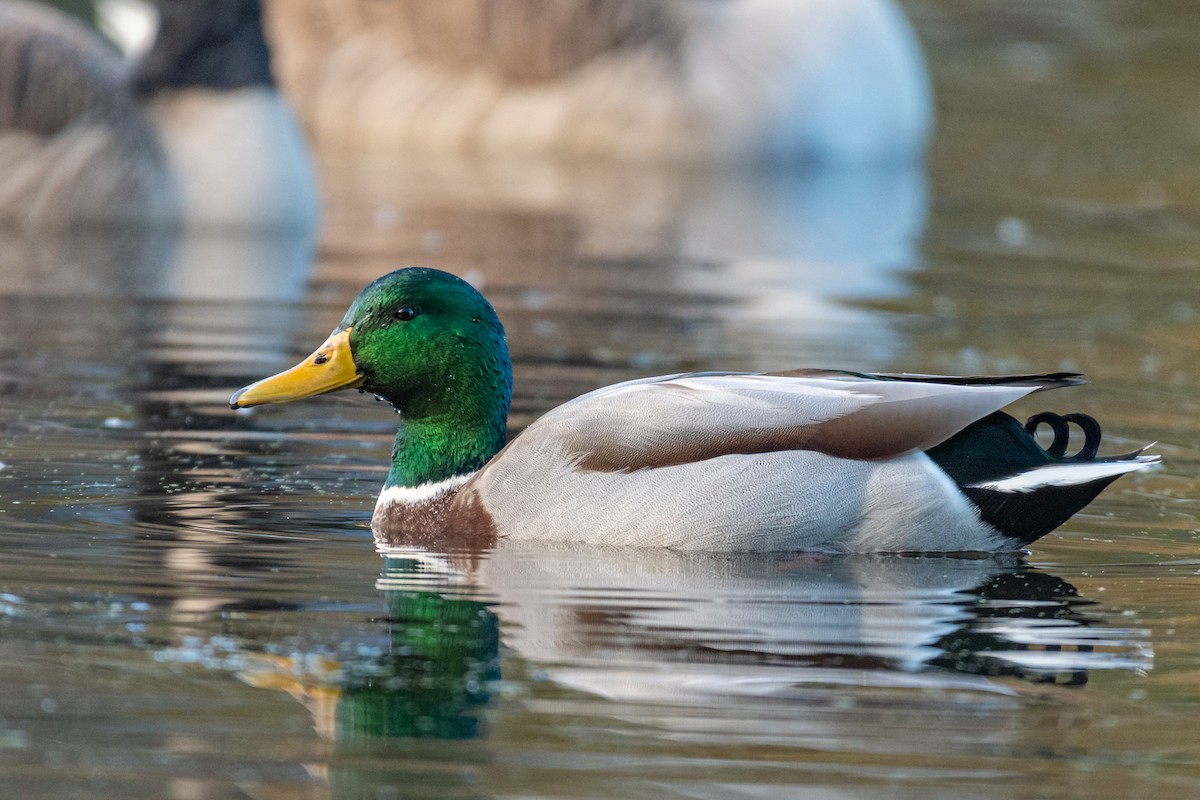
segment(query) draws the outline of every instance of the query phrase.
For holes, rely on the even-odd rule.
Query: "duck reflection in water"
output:
[[[1091,669],[1130,669],[1148,666],[1150,656],[1137,631],[1108,627],[1084,612],[1089,604],[1070,584],[1009,557],[980,558],[871,556],[717,555],[612,548],[502,545],[494,551],[441,553],[400,546],[381,546],[386,565],[376,586],[383,591],[387,615],[373,620],[382,639],[339,661],[260,656],[247,660],[238,674],[252,685],[286,690],[309,706],[320,734],[337,739],[379,736],[465,738],[487,735],[481,716],[501,695],[541,694],[534,684],[519,688],[531,673],[585,696],[618,703],[599,712],[668,728],[687,722],[661,709],[671,706],[726,710],[752,717],[758,704],[785,704],[810,734],[838,737],[841,721],[814,709],[850,687],[936,691],[920,695],[933,703],[943,690],[1008,696],[1022,691],[1011,679],[1082,687]]]
[[[490,702],[494,684],[500,677],[499,621],[487,602],[472,595],[422,589],[422,568],[410,558],[390,559],[380,582],[387,613],[370,621],[387,628],[383,641],[360,647],[360,657],[346,659],[251,656],[239,676],[252,685],[286,691],[304,703],[313,714],[316,730],[325,737],[339,739],[366,737],[431,737],[441,739],[470,739],[483,734],[479,712]]]

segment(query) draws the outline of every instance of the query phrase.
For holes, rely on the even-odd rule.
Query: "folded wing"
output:
[[[1056,374],[1000,378],[925,376],[892,376],[815,371],[768,374],[696,373],[633,381],[597,390],[559,407],[536,422],[524,436],[551,438],[569,452],[578,470],[625,471],[690,463],[730,454],[750,454],[791,450],[811,450],[842,458],[883,459],[936,446],[971,423],[1032,392],[1079,382],[1074,375]]]

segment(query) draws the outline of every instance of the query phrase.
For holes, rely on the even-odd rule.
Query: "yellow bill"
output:
[[[230,398],[231,408],[242,408],[264,404],[288,402],[342,389],[356,388],[362,384],[363,377],[354,363],[349,341],[351,329],[335,331],[311,356],[292,368],[273,376],[263,379],[240,390]]]

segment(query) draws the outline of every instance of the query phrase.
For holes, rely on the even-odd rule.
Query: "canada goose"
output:
[[[257,0],[158,0],[160,27],[151,50],[132,68],[97,35],[61,12],[30,2],[4,0],[0,2],[0,224],[53,228],[114,224],[183,224],[190,228],[309,230],[317,223],[317,195],[313,169],[294,118],[275,88]]]
[[[907,159],[922,153],[932,116],[930,89],[917,42],[899,8],[887,0],[397,0],[290,0],[271,5],[268,24],[281,80],[315,138],[323,144],[367,146],[399,153],[537,155],[683,161],[798,159],[821,162],[856,163]]]

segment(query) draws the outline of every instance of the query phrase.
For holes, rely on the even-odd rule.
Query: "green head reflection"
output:
[[[343,682],[335,716],[335,734],[338,739],[369,737],[415,737],[453,739],[475,738],[482,733],[478,712],[490,701],[490,685],[499,678],[499,623],[485,602],[463,595],[421,587],[424,565],[415,559],[386,557],[382,585],[387,601],[390,650],[362,661],[343,664]]]

